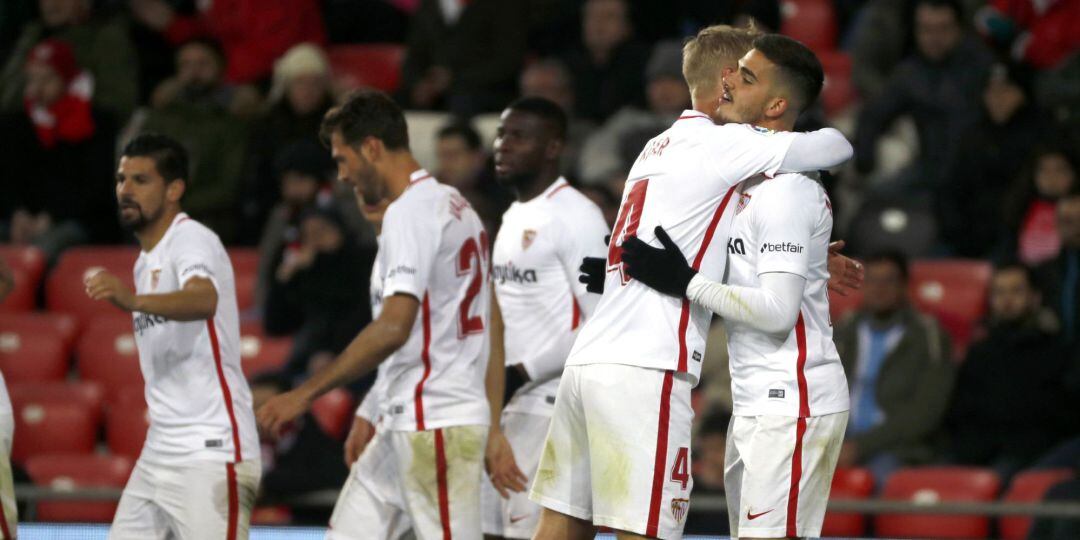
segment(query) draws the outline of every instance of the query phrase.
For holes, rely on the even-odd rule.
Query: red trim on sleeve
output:
[[[572,187],[568,183],[560,186],[550,192],[546,197],[547,198],[552,198],[555,194],[564,189]]]
[[[661,504],[663,496],[664,477],[667,470],[666,462],[667,458],[668,430],[670,419],[670,399],[673,383],[673,371],[667,370],[664,374],[663,384],[660,397],[660,401],[657,436],[652,487],[652,493],[647,523],[646,536],[651,537],[657,537]]]
[[[676,120],[681,120],[698,118],[702,119],[711,120],[707,115],[701,114],[697,114],[699,115],[687,115],[681,116]]]
[[[239,507],[237,483],[234,463],[226,463],[227,480],[228,504],[227,540],[237,540],[238,534]]]
[[[421,360],[424,367],[423,374],[415,389],[414,399],[416,423],[416,429],[421,431],[425,430],[423,401],[423,387],[431,372],[430,352],[431,330],[430,307],[428,294],[425,292],[422,302],[422,318],[423,344],[421,354]]]
[[[206,322],[209,333],[219,384],[221,388],[225,404],[231,427],[234,449],[234,458],[237,463],[242,462],[241,451],[241,444],[238,427],[233,408],[231,394],[223,369],[219,343],[216,333],[215,323],[213,319],[208,319]]]
[[[433,176],[429,173],[410,181],[410,185],[412,185],[420,182],[425,180],[433,178]]]
[[[449,503],[447,473],[447,463],[445,453],[445,447],[442,429],[435,429],[435,443],[436,469],[438,489],[438,500],[440,520],[442,526],[443,540],[451,540],[451,524],[449,510]]]

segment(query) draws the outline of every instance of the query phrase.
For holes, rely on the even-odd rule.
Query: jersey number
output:
[[[680,447],[677,452],[676,457],[671,472],[671,481],[677,483],[681,484],[683,490],[686,489],[690,478],[689,471],[689,452],[687,447]]]
[[[627,196],[619,212],[609,245],[607,271],[619,270],[622,282],[624,285],[630,281],[630,277],[626,274],[622,260],[622,244],[625,239],[636,235],[643,209],[649,179],[644,179],[634,184]]]
[[[481,232],[479,243],[472,236],[464,242],[459,252],[457,263],[457,272],[460,277],[472,273],[473,278],[459,307],[459,338],[463,338],[469,335],[480,333],[484,330],[484,320],[480,315],[470,316],[471,307],[476,297],[480,293],[485,276],[488,247],[488,240],[486,232]]]

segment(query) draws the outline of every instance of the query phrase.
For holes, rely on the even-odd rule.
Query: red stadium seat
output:
[[[8,383],[59,380],[65,376],[68,370],[72,344],[77,328],[74,318],[69,316],[39,313],[0,313],[0,370]]]
[[[338,388],[327,393],[315,400],[312,404],[311,411],[324,432],[334,437],[343,438],[346,434],[346,430],[350,427],[355,408],[354,401],[350,393],[344,389]]]
[[[267,526],[270,525],[291,525],[292,517],[289,507],[285,506],[254,507],[251,516],[251,524]]]
[[[114,274],[127,286],[133,288],[133,268],[139,252],[137,248],[115,246],[74,247],[64,252],[47,280],[46,289],[46,304],[50,311],[71,313],[84,322],[96,317],[118,315],[122,312],[107,302],[91,300],[85,293],[84,278],[91,274],[90,269],[102,268]]]
[[[136,400],[118,399],[117,403],[111,404],[108,410],[106,421],[106,440],[111,453],[128,457],[134,460],[138,458],[144,444],[149,423],[148,410],[145,402],[141,399]]]
[[[258,271],[258,251],[254,248],[229,248],[228,252],[233,268],[239,311],[243,312],[253,307],[255,302],[255,293]]]
[[[355,45],[336,45],[328,48],[327,53],[335,79],[346,88],[353,89],[364,87],[369,87],[388,92],[394,92],[400,84],[401,68],[405,53],[404,46],[396,44],[359,44]]]
[[[93,451],[100,422],[100,410],[96,411],[77,401],[59,402],[44,400],[30,399],[25,401],[13,401],[12,405],[15,418],[15,436],[13,441],[12,456],[13,461],[21,463],[28,458],[46,453],[64,452],[77,453],[89,453]]]
[[[0,245],[0,257],[11,269],[16,286],[4,301],[0,303],[0,312],[22,312],[35,310],[37,290],[44,273],[46,261],[43,252],[38,248],[30,246]]]
[[[132,322],[130,318],[105,317],[93,320],[86,327],[76,347],[77,364],[82,379],[99,382],[104,388],[107,401],[113,402],[120,389],[129,386],[143,386],[143,381],[139,364],[138,354],[132,331]]]
[[[242,368],[245,377],[249,378],[262,373],[276,371],[282,368],[286,362],[292,349],[292,337],[265,337],[260,324],[252,322],[247,322],[241,324],[241,344],[240,344]]]
[[[992,502],[997,495],[1001,484],[999,477],[991,470],[978,468],[958,467],[926,467],[902,469],[890,476],[881,495],[884,499],[909,501],[928,504],[940,501],[961,502]],[[881,514],[875,520],[875,530],[878,535],[884,537],[966,539],[987,538],[990,531],[990,518],[978,515]]]
[[[860,468],[837,469],[833,477],[830,495],[830,499],[866,499],[872,496],[874,487],[874,478],[869,470]],[[866,516],[859,514],[827,512],[825,518],[822,530],[822,536],[844,536],[859,537],[864,535],[866,531]]]
[[[912,262],[910,285],[911,298],[917,307],[936,316],[952,339],[955,358],[961,358],[971,340],[974,326],[985,314],[988,288],[992,272],[991,263],[979,260],[954,259],[950,260],[921,260]]]
[[[782,20],[780,32],[801,42],[816,52],[829,51],[835,49],[836,45],[837,25],[833,6],[831,0],[783,0],[781,7]]]
[[[101,422],[104,400],[104,391],[99,384],[87,381],[53,381],[49,382],[29,382],[9,384],[8,389],[13,404],[39,403],[43,402],[54,403],[76,403],[90,411],[92,415],[92,423],[96,425]]]
[[[1002,500],[1011,503],[1035,503],[1041,501],[1047,490],[1058,483],[1070,479],[1074,476],[1071,469],[1048,469],[1021,472],[1014,477]],[[1032,518],[1025,516],[1004,516],[999,518],[999,533],[1003,540],[1023,540],[1028,537],[1028,532],[1032,522]]]
[[[851,81],[852,69],[852,60],[849,54],[839,51],[823,51],[818,53],[825,75],[824,85],[821,94],[821,99],[827,116],[832,117],[844,111],[856,101],[855,88]]]
[[[52,454],[33,457],[27,461],[26,469],[34,484],[41,486],[50,486],[57,489],[72,489],[76,487],[104,487],[121,488],[125,485],[133,467],[133,460],[122,456]],[[82,501],[60,502],[39,502],[36,516],[38,521],[83,522],[109,523],[116,512],[117,502],[94,502]]]

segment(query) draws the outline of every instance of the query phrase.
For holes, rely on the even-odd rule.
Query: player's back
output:
[[[592,318],[585,323],[566,365],[613,363],[687,372],[697,381],[711,313],[705,308],[657,292],[627,277],[621,262],[621,243],[631,235],[655,244],[654,227],[662,225],[694,267],[709,279],[721,280],[726,262],[726,245],[734,185],[757,173],[775,174],[795,134],[772,132],[738,124],[717,126],[703,114],[688,110],[673,126],[647,143],[630,171],[608,251],[605,290]]]
[[[467,424],[487,424],[490,415],[484,392],[484,374],[487,357],[487,330],[490,296],[488,280],[488,240],[478,216],[455,188],[438,183],[424,171],[417,171],[413,184],[387,208],[380,240],[380,256],[384,299],[396,294],[412,295],[421,303],[409,340],[385,364],[389,421],[393,429],[420,430]]]

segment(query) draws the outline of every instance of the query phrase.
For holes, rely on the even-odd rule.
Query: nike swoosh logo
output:
[[[750,513],[748,509],[747,518],[749,520],[754,520],[760,517],[773,511],[773,509],[770,509],[770,510],[763,512],[755,514]]]
[[[510,518],[510,522],[511,524],[516,523],[529,517],[530,516],[526,515],[524,516],[520,516],[516,517],[512,516]]]

